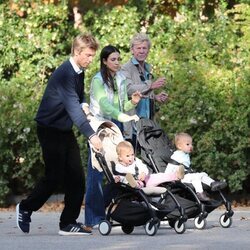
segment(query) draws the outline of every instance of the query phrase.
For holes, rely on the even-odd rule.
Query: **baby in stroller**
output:
[[[206,183],[210,186],[202,185],[201,189],[203,193],[203,188],[214,198],[209,201],[201,201],[197,196],[192,184],[180,182],[170,182],[166,187],[176,196],[186,199],[184,203],[180,202],[182,206],[185,206],[187,200],[192,201],[193,204],[190,212],[185,207],[185,212],[189,218],[194,218],[195,227],[202,230],[206,225],[206,216],[222,204],[226,207],[226,212],[220,216],[219,222],[222,227],[227,228],[231,226],[232,222],[232,217],[234,213],[231,207],[231,202],[226,199],[221,189],[226,186],[226,183],[217,182],[216,185],[211,183],[215,181],[211,179]],[[156,122],[146,118],[142,118],[136,123],[137,133],[137,142],[139,143],[141,155],[141,159],[156,173],[161,172],[165,172],[167,166],[167,170],[169,172],[168,165],[170,163],[174,164],[174,168],[178,165],[182,163],[185,165],[185,160],[180,160],[180,162],[170,159],[176,149],[173,145],[172,142],[164,131]],[[184,154],[188,159],[189,164],[187,164],[191,171],[189,155],[192,149]],[[203,184],[204,179],[200,176],[199,183]],[[180,150],[177,145],[177,150]],[[212,186],[214,191],[211,190]],[[203,174],[204,177],[207,174]]]
[[[171,173],[176,172],[176,169],[179,169],[179,165],[175,165],[178,164],[182,164],[185,168],[185,173],[184,177],[181,181],[184,183],[188,183],[192,184],[194,188],[198,198],[202,201],[210,201],[210,199],[207,195],[203,188],[202,183],[203,183],[210,187],[212,191],[216,191],[224,189],[228,185],[223,181],[216,181],[209,177],[207,173],[203,172],[195,172],[191,169],[190,164],[190,153],[192,152],[193,148],[192,142],[192,138],[189,134],[185,133],[179,133],[175,135],[174,142],[176,147],[176,151],[172,154],[171,159],[177,164],[169,163],[166,168],[165,173]]]
[[[175,181],[183,179],[184,175],[184,167],[181,165],[176,165],[172,172],[160,173],[154,173],[150,174],[148,168],[140,159],[135,157],[133,145],[127,141],[122,141],[116,146],[116,151],[118,156],[118,160],[113,171],[115,181],[118,182],[129,183],[133,187],[139,188],[148,187],[155,187],[161,184],[166,182]]]
[[[116,181],[112,172],[113,167],[118,159],[116,152],[117,145],[124,140],[118,127],[113,123],[109,121],[96,121],[93,117],[91,124],[102,141],[103,143],[104,152],[98,152],[91,150],[92,164],[96,169],[103,172],[106,177],[109,188],[108,190],[112,191],[107,198],[105,219],[99,223],[98,231],[103,235],[107,235],[111,232],[111,228],[117,226],[121,226],[122,231],[127,234],[131,234],[135,226],[145,225],[145,230],[148,235],[153,236],[157,231],[161,221],[174,210],[178,209],[179,213],[174,215],[175,221],[174,230],[180,234],[185,232],[185,224],[186,218],[183,209],[173,195],[164,187],[156,187],[134,188],[122,182]],[[173,196],[173,200],[174,206],[167,206],[156,203],[151,199],[154,197],[161,197],[166,195]],[[166,176],[174,176],[174,180],[178,178],[173,174],[163,174]],[[184,170],[182,173],[182,178],[183,176]]]

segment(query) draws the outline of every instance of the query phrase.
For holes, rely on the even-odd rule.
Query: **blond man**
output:
[[[32,193],[25,199],[20,202],[16,207],[17,223],[18,228],[25,233],[29,233],[32,212],[39,210],[53,193],[57,187],[62,185],[65,191],[64,206],[60,219],[59,228],[59,235],[88,235],[92,233],[85,229],[82,223],[76,221],[80,213],[84,192],[84,176],[79,149],[76,138],[72,129],[72,125],[76,125],[81,133],[88,138],[96,150],[101,150],[102,144],[100,140],[91,127],[81,106],[84,101],[84,71],[93,60],[98,48],[98,44],[95,38],[89,34],[78,35],[73,41],[71,53],[71,57],[59,66],[52,74],[49,80],[43,96],[35,119],[37,123],[37,135],[42,149],[45,166],[45,175],[35,187]]]

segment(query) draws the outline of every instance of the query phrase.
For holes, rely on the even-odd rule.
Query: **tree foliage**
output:
[[[101,48],[109,43],[119,47],[124,64],[130,57],[129,42],[133,34],[140,31],[147,32],[153,43],[148,59],[153,66],[154,77],[164,76],[168,79],[165,89],[169,95],[169,103],[161,106],[156,119],[171,138],[176,132],[185,131],[193,135],[195,148],[192,158],[193,167],[199,171],[203,170],[216,179],[226,179],[232,192],[242,190],[250,172],[249,161],[249,107],[250,95],[249,91],[250,75],[249,55],[250,47],[250,9],[248,4],[241,4],[228,7],[227,1],[216,1],[213,17],[204,16],[203,9],[205,1],[138,1],[130,0],[123,4],[111,8],[107,5],[89,10],[83,16],[83,31],[90,31],[98,38]],[[54,69],[69,55],[71,39],[77,33],[69,17],[71,11],[66,4],[37,3],[41,1],[16,1],[0,3],[0,52],[1,56],[0,67],[0,104],[1,110],[0,125],[0,203],[5,204],[7,195],[13,193],[22,193],[30,189],[43,171],[41,153],[36,136],[34,117],[49,76]],[[87,93],[91,78],[99,68],[99,50],[94,62],[86,73]],[[79,136],[80,145],[86,151],[84,138]]]
[[[148,60],[153,66],[155,76],[165,76],[169,82],[166,88],[170,96],[170,100],[168,104],[160,107],[158,119],[165,130],[172,137],[177,131],[185,131],[190,133],[194,138],[196,149],[192,157],[194,167],[199,171],[206,170],[214,179],[226,179],[229,183],[231,191],[241,190],[244,182],[249,175],[250,170],[247,155],[249,148],[249,77],[249,24],[249,5],[239,5],[229,11],[224,3],[217,6],[216,13],[212,21],[197,14],[202,10],[202,1],[197,1],[195,11],[191,11],[189,7],[179,10],[178,18],[174,19],[158,10],[161,1],[156,1],[154,8],[158,11],[147,12],[146,8],[140,7],[140,11],[133,4],[115,8],[109,11],[102,9],[97,12],[89,12],[85,17],[85,25],[102,41],[109,42],[118,46],[123,52],[124,62],[129,58],[129,42],[124,47],[124,42],[137,31],[143,30],[147,32],[151,38],[153,45]],[[132,14],[133,21],[124,23],[122,16],[128,12]],[[127,32],[120,32],[121,26]]]
[[[1,113],[0,122],[1,126],[0,135],[0,204],[4,202],[7,195],[12,192],[18,193],[28,189],[34,185],[34,181],[41,175],[42,169],[41,153],[36,136],[34,118],[38,105],[49,75],[62,61],[69,52],[69,43],[64,38],[72,39],[72,24],[68,22],[68,10],[66,5],[40,4],[39,2],[23,1],[10,4],[7,0],[6,3],[0,4],[0,53],[1,57],[0,66],[0,101]]]

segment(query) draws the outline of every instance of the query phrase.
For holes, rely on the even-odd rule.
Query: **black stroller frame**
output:
[[[166,184],[163,186],[167,186],[166,185],[170,188],[173,193],[178,193],[178,189],[186,190],[187,192],[191,193],[191,194],[195,200],[196,203],[199,209],[199,213],[195,218],[195,224],[196,228],[201,229],[205,227],[206,223],[206,219],[208,215],[208,213],[205,208],[205,206],[199,199],[193,189],[193,188],[179,181],[177,182],[164,183]],[[159,171],[156,165],[152,156],[152,152],[148,151],[146,152],[149,159],[151,161],[154,172],[159,172]],[[158,201],[161,203],[162,203],[166,200],[163,198]],[[173,224],[170,220],[170,226],[174,225]]]
[[[105,220],[101,221],[98,228],[100,233],[103,235],[109,235],[111,231],[112,227],[121,226],[122,231],[127,234],[132,233],[134,229],[134,225],[126,224],[124,223],[114,222],[112,218],[112,211],[114,208],[121,200],[135,197],[141,201],[145,204],[149,214],[149,219],[145,225],[145,231],[147,235],[152,236],[156,234],[160,226],[160,222],[166,215],[172,211],[162,209],[156,210],[152,208],[149,198],[142,189],[133,188],[126,184],[121,182],[115,183],[113,176],[108,166],[104,156],[97,151],[95,155],[106,177],[109,184],[121,191],[121,194],[115,196],[112,200],[106,212],[106,216]],[[172,193],[164,188],[164,193],[160,194],[162,200],[168,193],[175,203],[180,215],[173,226],[176,232],[176,233],[180,234],[184,233],[186,229],[185,224],[187,218],[185,214],[183,209]],[[162,189],[161,187],[155,187]],[[155,196],[159,197],[159,194]]]
[[[188,184],[185,184],[181,182],[177,182],[173,183],[166,183],[166,185],[170,188],[172,193],[177,194],[179,189],[187,191],[191,196],[197,205],[198,209],[198,213],[194,219],[194,224],[197,229],[201,229],[205,228],[207,222],[206,219],[209,213],[222,204],[225,206],[226,210],[220,217],[219,220],[220,225],[224,228],[230,227],[232,223],[232,217],[234,213],[232,209],[231,204],[225,197],[221,190],[216,191],[219,195],[221,199],[220,203],[217,202],[214,207],[200,201],[192,186]],[[151,129],[144,126],[144,133],[148,133],[157,131],[157,133],[161,133],[168,139],[163,130],[153,121],[145,118],[141,118],[137,123],[137,141],[144,152],[142,156],[142,159],[151,165],[152,169],[155,173],[160,172],[154,159],[154,150],[146,147],[144,143],[140,139],[140,133],[142,133],[142,130],[138,129],[138,126],[142,126],[143,123],[148,123],[153,124]],[[164,155],[164,161],[167,166],[167,163],[173,163],[173,161],[170,157],[170,155]],[[159,202],[163,203],[165,199],[161,199]],[[208,189],[208,186],[204,185],[205,189]],[[173,145],[167,145],[170,147]],[[191,218],[193,217],[188,217]]]

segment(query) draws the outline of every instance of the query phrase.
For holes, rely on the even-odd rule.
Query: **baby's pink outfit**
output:
[[[146,176],[144,181],[146,185],[145,186],[148,187],[155,187],[159,185],[160,184],[167,182],[178,180],[178,179],[175,173],[153,173],[155,174],[150,174]],[[143,183],[141,181],[137,181],[138,183],[138,187],[142,187],[144,186]]]

